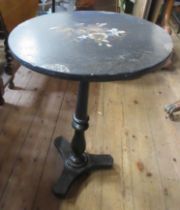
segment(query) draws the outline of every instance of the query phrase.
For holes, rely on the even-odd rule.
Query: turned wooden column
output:
[[[95,0],[76,0],[76,4],[74,5],[76,5],[76,9],[79,10],[94,10],[95,4]]]
[[[1,77],[0,75],[0,105],[3,105],[4,103],[3,95],[4,91],[4,87],[2,78]]]
[[[164,16],[162,24],[163,28],[168,32],[171,33],[171,30],[169,25],[169,21],[171,16],[174,3],[174,0],[167,0],[166,2]]]

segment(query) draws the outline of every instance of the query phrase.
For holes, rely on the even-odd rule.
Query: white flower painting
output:
[[[57,30],[66,34],[66,36],[73,38],[74,41],[78,42],[82,42],[87,40],[91,40],[91,41],[96,43],[99,47],[100,46],[112,47],[112,40],[115,39],[119,38],[126,35],[126,33],[124,30],[120,30],[117,28],[108,28],[107,23],[102,23],[90,24],[86,25],[85,23],[77,23],[79,24],[75,24],[74,27],[65,27],[55,26],[50,28],[50,30]]]

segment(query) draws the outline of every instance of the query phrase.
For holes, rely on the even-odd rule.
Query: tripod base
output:
[[[64,163],[64,168],[62,173],[57,182],[53,188],[53,193],[57,196],[61,197],[65,197],[72,184],[77,178],[94,170],[101,169],[107,169],[112,168],[113,162],[113,158],[109,155],[96,155],[84,153],[80,159],[82,161],[80,165],[79,161],[74,161],[73,163],[73,160],[77,158],[73,156],[70,143],[62,137],[59,137],[55,139],[55,145],[57,149],[60,153]]]

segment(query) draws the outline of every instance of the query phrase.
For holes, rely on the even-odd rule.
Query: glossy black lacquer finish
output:
[[[101,81],[120,80],[139,75],[161,65],[168,57],[172,50],[172,44],[170,36],[160,27],[144,20],[123,14],[104,12],[96,12],[80,11],[71,13],[58,13],[34,18],[21,24],[12,31],[9,38],[9,46],[16,59],[29,68],[39,72],[57,77],[73,80]]]
[[[170,37],[159,27],[146,21],[130,16],[104,12],[89,12],[76,12],[69,14],[53,14],[35,18],[25,22],[20,25],[10,34],[9,41],[9,45],[13,55],[21,63],[31,69],[39,72],[45,74],[66,79],[79,81],[79,86],[77,102],[75,113],[73,117],[72,125],[75,131],[70,144],[62,137],[57,137],[55,141],[55,146],[60,153],[64,163],[64,169],[53,190],[56,195],[62,197],[66,195],[72,183],[81,175],[96,169],[107,168],[111,168],[113,164],[113,158],[109,155],[94,155],[86,153],[86,147],[85,132],[88,128],[88,124],[89,118],[87,113],[88,103],[89,81],[106,81],[126,79],[139,75],[160,65],[167,59],[172,50],[172,43]]]
[[[64,168],[62,173],[58,181],[54,187],[53,191],[57,196],[64,197],[67,193],[72,183],[80,176],[94,170],[101,169],[105,169],[112,168],[113,162],[113,158],[109,155],[95,155],[89,154],[85,152],[86,144],[84,131],[88,129],[88,124],[89,118],[87,114],[88,102],[89,82],[80,82],[79,84],[78,97],[76,109],[75,113],[73,117],[72,126],[75,130],[74,135],[70,144],[62,137],[58,137],[55,141],[55,145],[61,156],[63,160],[64,164]]]
[[[85,159],[82,163],[84,162],[84,164],[80,167],[73,167],[72,171],[72,167],[69,157],[72,157],[72,150],[70,145],[69,142],[62,137],[58,137],[55,141],[55,145],[60,153],[62,158],[64,162],[64,168],[62,173],[56,184],[53,188],[53,191],[56,196],[63,197],[66,195],[72,184],[75,180],[84,174],[85,175],[94,170],[101,169],[107,169],[112,168],[113,160],[111,156],[109,155],[98,155],[85,153],[83,154]]]

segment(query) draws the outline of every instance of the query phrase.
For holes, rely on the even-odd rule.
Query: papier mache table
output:
[[[58,196],[62,197],[66,195],[72,183],[81,175],[97,169],[105,169],[112,168],[113,164],[113,159],[111,155],[101,154],[89,154],[85,151],[86,147],[85,132],[88,128],[88,122],[89,118],[87,113],[89,85],[91,81],[101,82],[119,80],[125,80],[140,76],[162,66],[172,52],[172,42],[170,36],[161,28],[154,24],[138,18],[128,15],[109,12],[87,11],[76,11],[71,13],[58,13],[41,16],[29,20],[16,27],[11,33],[9,37],[9,46],[13,55],[21,64],[34,71],[61,79],[79,81],[79,85],[76,109],[73,116],[72,125],[75,131],[70,144],[64,137],[57,137],[55,140],[55,146],[60,153],[64,163],[64,168],[57,182],[53,188],[53,192]],[[96,140],[101,142],[101,139]]]

